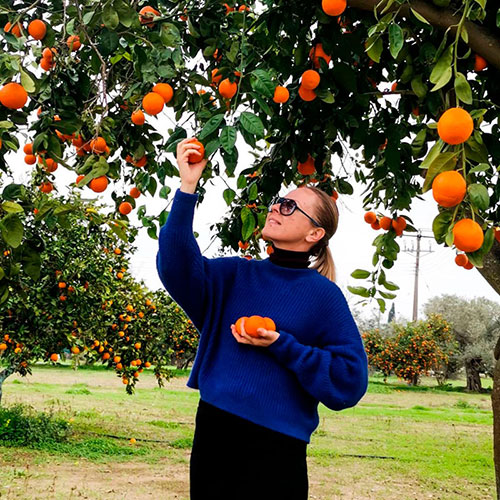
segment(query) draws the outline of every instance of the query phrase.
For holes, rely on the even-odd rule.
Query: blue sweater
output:
[[[277,265],[268,258],[261,260],[232,257],[207,258],[202,255],[193,233],[192,223],[198,195],[183,192],[177,189],[167,221],[160,231],[157,267],[161,281],[174,300],[182,307],[200,333],[199,346],[187,386],[199,390],[201,399],[221,409],[273,430],[308,442],[319,421],[317,408],[319,401],[333,411],[355,406],[366,392],[368,381],[366,352],[359,332],[343,294],[337,285],[311,268],[294,269]],[[238,343],[229,328],[239,317],[252,315],[268,316],[274,320],[280,337],[267,348]]]

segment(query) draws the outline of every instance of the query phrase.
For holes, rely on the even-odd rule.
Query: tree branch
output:
[[[388,9],[388,12],[399,9],[398,16],[411,16],[410,7],[421,15],[432,25],[438,28],[445,30],[454,25],[458,25],[460,17],[445,9],[441,9],[422,0],[414,0],[404,5],[395,4]],[[470,21],[465,21],[465,27],[469,36],[469,40],[468,45],[474,52],[482,56],[493,66],[500,70],[500,40],[496,38],[486,29]],[[376,4],[381,4],[377,11],[382,11],[385,4],[384,0],[348,0],[348,6],[359,9],[373,11]],[[455,34],[456,28],[451,28],[450,31]]]

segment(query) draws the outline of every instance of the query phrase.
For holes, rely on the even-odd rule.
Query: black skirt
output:
[[[308,496],[307,455],[307,442],[272,430],[220,409],[200,399],[196,417],[196,424],[190,462],[190,500],[306,500]]]

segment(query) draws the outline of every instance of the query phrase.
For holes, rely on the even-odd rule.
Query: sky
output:
[[[422,194],[423,200],[414,200],[411,211],[403,214],[410,216],[414,226],[422,231],[420,267],[418,278],[418,320],[423,318],[423,305],[434,297],[444,294],[456,294],[464,298],[485,297],[500,304],[500,297],[484,279],[476,269],[468,270],[457,266],[454,261],[455,250],[436,243],[432,237],[431,225],[434,218],[438,213],[437,205],[432,196],[432,191]],[[372,229],[363,219],[365,211],[362,204],[364,186],[356,184],[353,178],[354,195],[340,195],[337,201],[339,212],[339,223],[337,231],[330,241],[330,246],[336,267],[337,283],[344,294],[352,311],[364,318],[376,317],[381,323],[386,322],[393,301],[387,301],[386,312],[381,314],[375,300],[361,305],[361,297],[351,294],[346,286],[364,286],[366,280],[356,280],[349,275],[357,268],[372,270],[373,240],[380,233]],[[402,250],[392,269],[386,271],[387,279],[398,284],[400,288],[396,293],[395,305],[396,319],[403,321],[412,319],[413,311],[416,255],[416,233],[405,233],[397,239]],[[193,228],[199,235],[197,240],[202,253],[209,258],[217,256],[220,240],[211,242],[214,235],[209,226],[221,220],[228,209],[221,192],[228,186],[217,176],[205,185],[206,193],[202,205],[195,210]],[[137,250],[131,259],[130,271],[135,278],[142,280],[152,290],[163,288],[156,271],[156,257],[158,242],[147,235],[145,229],[141,229],[135,243]],[[174,177],[167,181],[172,190],[168,200],[147,194],[140,197],[136,206],[146,204],[146,215],[157,215],[169,204],[176,190],[180,185],[180,179]],[[14,182],[28,183],[31,167],[24,163],[22,147],[28,141],[25,134],[19,136],[21,147],[17,153],[10,153],[8,157],[14,173]],[[238,136],[239,161],[234,178],[225,179],[229,186],[236,190],[236,180],[240,171],[251,166],[253,159],[249,146]],[[157,117],[147,117],[147,121],[166,138],[174,123],[170,109]],[[131,188],[120,181],[112,184],[103,194],[93,193],[90,189],[84,188],[85,198],[97,198],[112,208],[114,204],[110,195],[113,187],[127,191]],[[75,174],[60,165],[55,174],[55,184],[60,193],[64,193],[75,179]],[[342,167],[338,158],[332,158],[334,176]],[[355,168],[352,159],[344,160],[344,168],[351,171]],[[133,211],[129,217],[132,224],[141,225]],[[296,188],[293,185],[280,190],[281,196]],[[168,157],[175,165],[175,155],[169,152]],[[268,258],[262,241],[262,258]],[[368,207],[377,212],[378,207]],[[220,156],[214,157],[222,163]]]

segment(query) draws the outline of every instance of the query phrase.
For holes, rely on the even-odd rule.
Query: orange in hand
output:
[[[243,325],[245,332],[249,335],[253,337],[260,337],[257,331],[260,327],[269,330],[276,331],[276,326],[274,322],[271,318],[267,317],[262,317],[258,315],[254,315],[249,317],[241,317],[236,321],[235,326],[237,332],[241,335],[243,331],[242,326],[243,320],[245,320]]]

